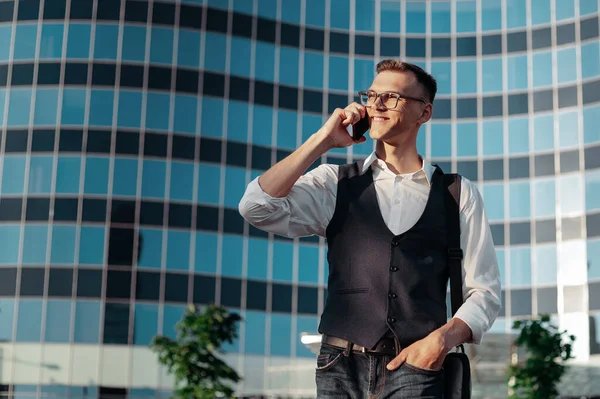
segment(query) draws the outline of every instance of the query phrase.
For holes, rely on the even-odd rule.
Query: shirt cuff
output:
[[[472,338],[465,343],[480,345],[484,334],[488,329],[489,322],[488,317],[484,310],[482,309],[476,304],[467,300],[458,310],[454,316],[454,318],[460,319],[468,325],[472,333]]]
[[[244,199],[251,199],[251,201],[257,205],[268,208],[274,204],[285,201],[285,198],[281,198],[273,197],[264,191],[260,185],[259,181],[259,177],[257,177],[249,183],[247,187]]]

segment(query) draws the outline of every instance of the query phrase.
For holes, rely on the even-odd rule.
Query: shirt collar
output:
[[[426,178],[429,185],[431,185],[432,177],[435,170],[435,166],[431,165],[428,161],[420,157],[422,161],[422,168],[412,174],[413,178],[415,178],[423,174],[424,174]],[[364,173],[374,164],[382,168],[387,168],[387,165],[383,161],[379,159],[374,150],[364,161],[361,173]]]

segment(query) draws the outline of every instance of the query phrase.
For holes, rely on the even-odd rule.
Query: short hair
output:
[[[387,59],[379,62],[376,66],[376,70],[377,74],[384,71],[412,72],[416,77],[417,80],[424,89],[425,93],[428,98],[429,102],[433,103],[437,90],[437,83],[434,77],[417,65],[399,60]]]

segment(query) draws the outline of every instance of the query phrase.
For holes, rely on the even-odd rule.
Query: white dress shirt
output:
[[[472,182],[462,176],[460,208],[461,246],[464,254],[462,274],[464,303],[454,316],[464,321],[472,330],[472,343],[479,344],[495,320],[500,310],[500,280],[496,254],[481,195]],[[265,231],[288,237],[296,237],[312,235],[324,236],[335,209],[339,165],[323,164],[300,177],[286,198],[274,198],[262,190],[256,178],[249,184],[239,205],[240,214],[252,225]],[[363,174],[371,165],[378,200],[384,221],[394,234],[399,235],[414,226],[424,211],[430,191],[431,180],[435,167],[424,160],[421,169],[413,173],[396,175],[373,152],[363,163]]]

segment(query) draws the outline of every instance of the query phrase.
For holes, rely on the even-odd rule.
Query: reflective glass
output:
[[[450,157],[451,155],[452,136],[451,131],[451,124],[446,124],[435,123],[431,125],[431,156],[435,158],[440,157]]]
[[[578,215],[582,213],[584,208],[583,203],[583,185],[582,176],[578,174],[574,175],[564,175],[560,176],[560,207],[562,216],[574,215]]]
[[[509,204],[510,208],[510,219],[524,219],[530,217],[530,182],[510,182],[509,192],[510,202]]]
[[[559,114],[559,142],[561,148],[567,148],[577,146],[579,143],[579,126],[578,111],[571,111],[569,112],[564,112]]]
[[[538,115],[534,116],[534,147],[535,151],[545,151],[554,149],[554,129],[553,114],[548,114],[546,115]]]
[[[511,273],[510,278],[511,287],[531,286],[532,282],[531,269],[531,249],[527,247],[525,248],[511,248],[510,253],[510,271]]]
[[[557,254],[555,244],[549,245],[538,245],[535,249],[536,255],[535,278],[535,283],[539,285],[544,284],[556,284],[557,278]]]
[[[555,181],[553,177],[552,179],[537,180],[534,182],[535,198],[535,216],[538,218],[554,217],[556,213],[556,202]]]
[[[483,140],[483,155],[500,155],[504,153],[504,147],[503,120],[494,120],[492,121],[484,121],[483,124],[482,134]]]

